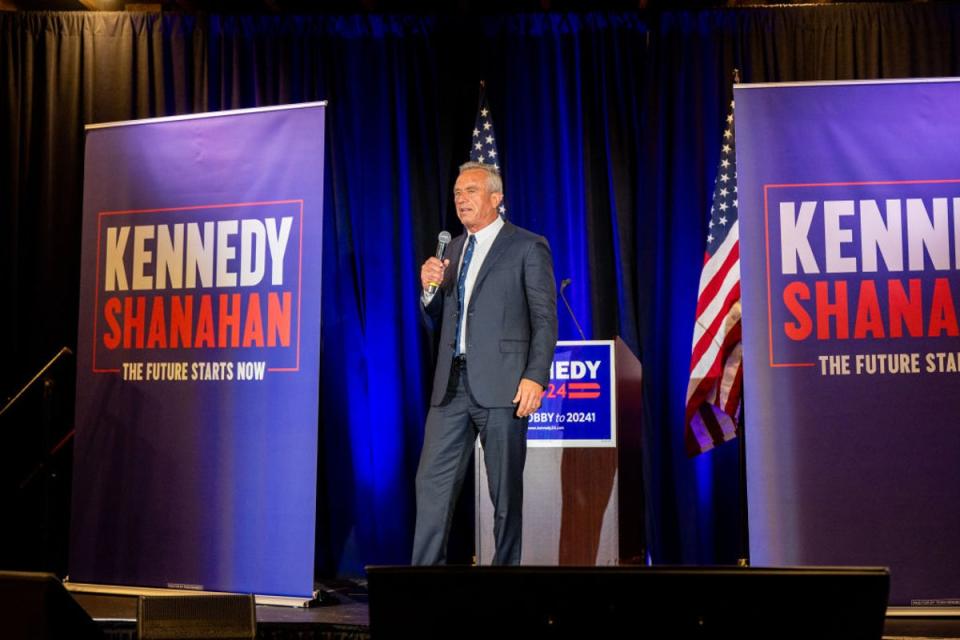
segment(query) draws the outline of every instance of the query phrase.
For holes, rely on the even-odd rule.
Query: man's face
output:
[[[457,178],[454,189],[454,198],[457,214],[461,221],[469,232],[473,233],[487,226],[497,218],[499,205],[502,199],[502,194],[490,192],[488,185],[488,174],[481,169],[472,169],[463,172]]]

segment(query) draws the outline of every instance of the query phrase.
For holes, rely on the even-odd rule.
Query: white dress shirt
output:
[[[476,242],[466,276],[464,302],[464,316],[461,322],[460,333],[458,337],[460,353],[466,353],[466,339],[468,319],[468,310],[474,284],[481,267],[488,253],[498,234],[504,225],[503,219],[498,215],[493,222],[476,233]],[[469,233],[462,246],[457,269],[457,279],[455,279],[454,287],[459,276],[460,268],[469,238]],[[423,292],[422,302],[425,306],[429,304],[435,294],[431,295]]]

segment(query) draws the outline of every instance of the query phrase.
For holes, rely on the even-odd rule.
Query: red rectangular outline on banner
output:
[[[290,199],[283,200],[228,203],[162,208],[107,211],[97,212],[97,236],[96,277],[94,289],[95,296],[93,314],[92,373],[119,373],[121,369],[98,369],[96,364],[97,344],[97,322],[99,303],[99,296],[102,220],[104,216],[198,210],[211,209],[236,208],[254,206],[285,204],[299,204],[299,244],[298,267],[298,301],[296,353],[296,365],[292,368],[266,368],[272,372],[294,372],[299,371],[300,363],[300,339],[302,292],[302,255],[303,233],[303,199]]]
[[[960,184],[960,179],[927,179],[921,180],[865,181],[841,182],[763,184],[764,216],[764,227],[766,258],[766,285],[767,300],[769,364],[770,368],[795,367],[812,367],[817,365],[812,362],[775,362],[773,346],[771,286],[770,265],[770,239],[769,228],[768,195],[769,189],[784,188],[838,187],[851,186],[869,186],[911,184]]]

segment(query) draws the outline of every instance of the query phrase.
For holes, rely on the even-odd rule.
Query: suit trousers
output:
[[[470,393],[467,365],[455,362],[452,368],[446,397],[440,405],[431,407],[427,416],[423,447],[416,479],[417,512],[412,561],[414,565],[445,564],[449,531],[455,506],[461,490],[477,436],[483,445],[490,495],[494,508],[495,565],[519,564],[521,555],[523,488],[523,471],[526,453],[527,418],[516,418],[516,407],[483,408],[477,404]]]

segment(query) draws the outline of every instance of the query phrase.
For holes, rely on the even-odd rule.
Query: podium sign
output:
[[[541,408],[530,417],[527,438],[529,447],[616,447],[616,434],[614,422],[616,395],[613,365],[613,340],[601,341],[558,341],[551,369],[551,380],[543,395]]]

